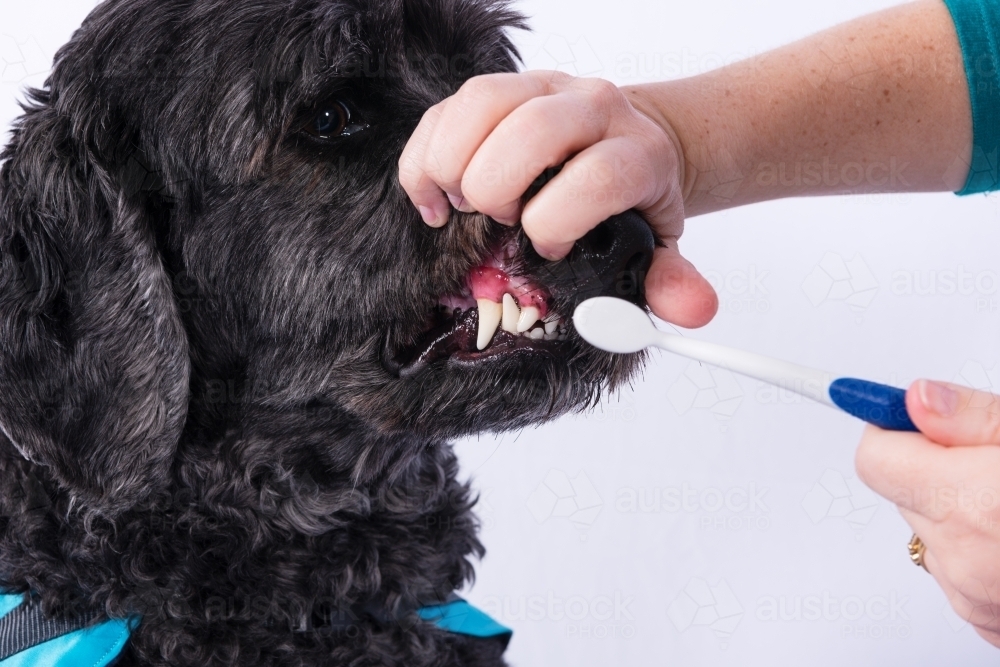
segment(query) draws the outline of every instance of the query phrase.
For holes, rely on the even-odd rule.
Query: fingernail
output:
[[[460,210],[465,201],[464,198],[465,197],[448,194],[447,196],[450,203],[456,210]]]
[[[927,410],[940,416],[949,417],[957,411],[959,395],[956,391],[945,385],[927,380],[921,380],[919,390],[919,396],[924,406]]]
[[[430,225],[437,225],[438,217],[434,210],[430,207],[418,205],[418,210],[424,222]]]
[[[535,246],[536,252],[543,258],[549,261],[557,261],[562,259],[565,255],[565,253],[561,253],[556,250]]]
[[[433,227],[441,227],[445,225],[450,217],[451,209],[445,202],[441,201],[431,206],[418,205],[417,207],[420,214],[425,223]]]

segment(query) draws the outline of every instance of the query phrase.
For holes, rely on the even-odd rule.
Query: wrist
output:
[[[681,189],[686,218],[749,203],[753,166],[759,162],[755,141],[750,140],[760,134],[743,130],[747,100],[737,99],[743,87],[731,85],[726,76],[714,72],[686,79],[622,87],[623,92],[637,110],[654,121],[673,142],[677,153]]]
[[[687,163],[685,147],[670,117],[665,111],[661,102],[658,98],[660,94],[659,88],[665,84],[641,84],[620,87],[622,92],[636,111],[650,120],[660,129],[673,145],[676,157],[677,178],[683,201],[686,205],[689,194],[693,188],[696,171],[689,168]]]

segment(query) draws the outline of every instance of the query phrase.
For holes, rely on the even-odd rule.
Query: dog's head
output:
[[[653,237],[638,216],[623,216],[600,227],[577,246],[569,261],[547,265],[524,238],[480,215],[456,213],[442,230],[425,226],[397,182],[398,156],[425,110],[475,75],[515,70],[517,56],[504,30],[522,25],[519,17],[498,0],[259,0],[109,0],[97,8],[58,56],[46,90],[34,92],[4,154],[0,191],[0,427],[20,454],[45,467],[83,502],[113,510],[134,504],[166,481],[180,441],[192,447],[225,437],[284,442],[273,457],[316,455],[331,469],[377,468],[391,454],[373,446],[405,435],[411,441],[522,427],[586,405],[635,370],[638,357],[611,357],[584,344],[571,329],[572,307],[585,295],[616,292],[636,296]]]

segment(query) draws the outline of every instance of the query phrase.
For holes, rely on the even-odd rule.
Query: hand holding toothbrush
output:
[[[921,433],[894,432],[867,426],[856,454],[856,466],[859,476],[868,486],[895,504],[924,547],[914,550],[944,591],[956,613],[989,642],[1000,648],[1000,396],[953,385],[918,379],[905,394],[907,411]]]

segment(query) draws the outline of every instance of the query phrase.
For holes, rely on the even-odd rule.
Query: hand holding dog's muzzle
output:
[[[559,72],[537,71],[480,76],[469,80],[456,94],[427,110],[400,158],[400,182],[429,226],[446,225],[453,207],[462,212],[479,211],[506,225],[520,222],[538,254],[548,260],[562,259],[598,224],[633,208],[649,222],[660,242],[645,280],[646,298],[655,315],[686,328],[704,325],[714,317],[719,302],[713,288],[677,250],[684,223],[682,150],[671,129],[641,110],[644,102],[603,80],[575,78]],[[525,194],[545,170],[560,164],[563,169],[524,205]]]

